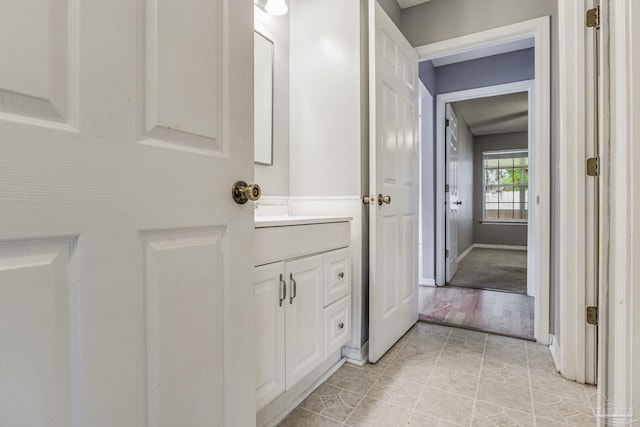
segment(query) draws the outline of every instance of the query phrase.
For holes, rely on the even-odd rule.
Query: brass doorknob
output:
[[[245,204],[249,200],[253,201],[257,201],[261,196],[261,187],[257,184],[248,184],[243,181],[238,181],[233,184],[232,189],[232,196],[235,202],[239,204]]]
[[[390,204],[391,202],[391,197],[388,195],[384,196],[381,194],[379,194],[378,197],[378,205],[386,204]]]

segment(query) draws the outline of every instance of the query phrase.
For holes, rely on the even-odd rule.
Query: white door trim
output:
[[[525,90],[529,91],[529,100],[535,99],[535,106],[530,111],[530,133],[535,135],[535,144],[529,143],[529,149],[535,148],[534,162],[538,172],[530,185],[539,199],[534,214],[530,215],[529,232],[535,229],[534,239],[529,239],[530,246],[533,240],[540,243],[535,245],[535,252],[531,246],[529,256],[535,257],[532,264],[537,267],[527,269],[529,274],[534,274],[528,278],[528,283],[540,285],[535,289],[527,289],[536,293],[535,308],[535,339],[542,344],[550,344],[549,324],[550,272],[550,205],[551,199],[550,172],[550,93],[551,89],[550,60],[550,17],[542,17],[423,46],[416,48],[420,61],[429,60],[522,39],[533,38],[535,49],[535,81],[524,89],[515,90],[507,85],[499,85],[489,88],[475,89],[437,96],[437,150],[436,159],[437,167],[442,169],[444,164],[442,141],[444,133],[439,123],[444,123],[444,103],[453,101],[502,93],[512,93]],[[444,236],[443,223],[438,221],[444,209],[437,208],[436,227],[437,248],[443,248]],[[444,201],[444,179],[443,170],[437,170],[436,193],[436,201]],[[444,264],[436,259],[436,280],[439,285],[444,273]],[[526,84],[520,82],[509,85]],[[440,251],[436,249],[436,258]]]
[[[589,202],[594,178],[587,178],[585,168],[586,158],[594,155],[588,146],[593,144],[593,115],[588,106],[593,105],[593,77],[590,65],[593,61],[592,30],[586,29],[584,18],[585,10],[591,7],[592,0],[561,0],[558,5],[559,38],[559,54],[558,109],[559,114],[557,176],[558,181],[557,234],[555,283],[558,287],[556,303],[556,354],[556,367],[567,379],[591,383],[596,382],[594,362],[595,334],[592,327],[586,324],[586,306],[593,304],[591,293],[595,285],[593,270],[594,259],[592,239],[594,234],[593,201]],[[606,329],[600,325],[599,330],[606,334]],[[602,195],[606,194],[606,187],[603,186]],[[602,234],[602,243],[606,238]],[[606,316],[601,312],[601,319]]]
[[[430,159],[433,164],[433,153],[426,153],[424,149],[425,142],[429,142],[429,147],[433,148],[433,116],[429,119],[425,119],[425,109],[433,114],[433,96],[429,91],[421,80],[418,81],[420,92],[421,116],[419,133],[420,137],[419,152],[419,185],[420,189],[419,204],[420,227],[419,236],[419,285],[428,285],[435,286],[433,266],[428,270],[431,270],[431,274],[426,274],[425,261],[425,244],[429,244],[430,242],[426,242],[426,237],[435,232],[434,216],[431,221],[427,222],[428,217],[435,214],[427,211],[432,210],[433,192],[428,191],[425,185],[423,170],[426,159]],[[432,228],[432,233],[428,233],[425,228],[425,224]],[[429,196],[430,194],[431,198],[425,207],[425,196]],[[434,262],[433,257],[429,261]],[[432,177],[429,182],[433,183]],[[433,246],[435,249],[435,244],[431,242]]]
[[[602,37],[609,42],[602,57],[609,59],[602,78],[609,103],[604,106],[602,165],[603,193],[601,225],[602,229],[599,316],[599,339],[598,381],[599,387],[598,418],[599,424],[636,425],[640,416],[640,371],[636,369],[638,356],[640,352],[640,319],[638,308],[640,297],[637,287],[640,270],[640,196],[640,176],[636,171],[640,156],[638,145],[640,138],[640,87],[637,83],[637,76],[640,71],[640,30],[638,23],[640,12],[636,0],[611,1],[601,0],[602,20]],[[565,0],[559,4],[572,3]]]

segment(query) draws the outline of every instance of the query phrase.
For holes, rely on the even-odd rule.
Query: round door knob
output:
[[[338,278],[342,279],[343,277],[344,279],[344,272],[340,272],[338,275]]]
[[[343,329],[344,328],[344,324],[345,323],[341,322],[338,324],[338,328],[340,329]]]
[[[239,204],[245,204],[249,200],[253,201],[257,201],[261,196],[261,187],[257,184],[248,184],[243,181],[238,181],[233,184],[232,189],[232,196],[235,202]]]
[[[381,194],[379,194],[378,197],[378,205],[386,204],[390,204],[391,202],[391,197],[388,195],[384,196]]]

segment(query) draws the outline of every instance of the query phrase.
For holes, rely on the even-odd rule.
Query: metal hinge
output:
[[[450,126],[450,121],[451,120],[447,119],[445,121],[445,126],[448,127]]]
[[[587,175],[590,176],[598,176],[600,175],[599,162],[599,157],[594,157],[596,158],[588,158],[587,161]]]
[[[445,257],[448,258],[449,256],[449,250],[445,250]]]
[[[445,192],[449,192],[450,191],[449,188],[450,188],[448,184],[445,184]]]
[[[586,26],[590,28],[600,29],[600,8],[601,7],[597,6],[594,8],[590,9],[586,11]]]
[[[588,306],[586,309],[586,319],[587,323],[593,325],[597,325],[598,323],[598,307],[592,306]]]

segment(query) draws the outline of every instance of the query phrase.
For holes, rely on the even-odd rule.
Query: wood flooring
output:
[[[534,298],[524,294],[510,293],[486,290],[452,287],[447,286],[438,288],[419,286],[419,318],[423,321],[481,331],[530,340],[534,340]]]

